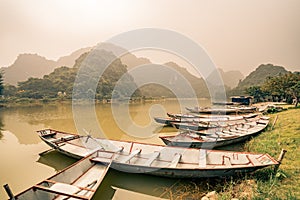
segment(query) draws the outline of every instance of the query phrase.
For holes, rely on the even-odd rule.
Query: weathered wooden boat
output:
[[[181,119],[182,118],[200,118],[201,116],[202,115],[194,114],[195,113],[188,114],[174,113],[168,113],[170,112],[167,113],[168,117]]]
[[[237,111],[237,113],[252,113],[258,111],[258,108],[255,106],[228,106],[228,108],[232,109],[236,109]]]
[[[227,118],[226,120],[217,118],[216,119],[212,118],[202,118],[198,120],[194,120],[190,122],[171,122],[172,126],[178,129],[185,130],[193,130],[197,131],[210,129],[212,128],[225,127],[229,125],[241,124],[242,123],[249,121],[255,121],[260,119],[260,117],[256,114],[250,114],[252,115],[244,116],[235,116]]]
[[[166,126],[172,126],[172,122],[173,123],[179,122],[186,121],[188,120],[177,119],[179,118],[165,117],[166,118],[162,117],[154,117],[154,119],[157,123],[162,124]]]
[[[203,108],[199,107],[191,108],[186,107],[186,109],[190,112],[194,113],[207,114],[220,114],[222,115],[227,114],[227,115],[231,114],[246,113],[250,113],[258,111],[256,107],[235,107],[215,108]]]
[[[109,168],[106,166],[92,160],[96,155],[96,153],[88,156],[82,159],[70,166],[64,169],[58,173],[48,178],[26,190],[17,195],[13,195],[7,185],[5,186],[11,199],[22,200],[62,200],[73,199],[90,200],[93,196],[100,184],[106,173]]]
[[[232,116],[228,115],[208,115],[200,117],[188,118],[180,117],[165,117],[167,118],[159,117],[154,117],[154,120],[158,123],[162,124],[166,126],[172,126],[172,124],[181,123],[199,123],[203,122],[205,123],[214,122],[229,121],[233,121],[245,119],[253,118],[257,116],[259,114],[255,113],[250,113],[252,114],[242,115],[236,115]]]
[[[212,148],[234,144],[240,142],[247,140],[252,137],[264,130],[267,126],[269,122],[269,117],[261,117],[255,121],[251,121],[239,124],[230,125],[226,127],[222,127],[208,130],[204,131],[185,131],[177,135],[173,136],[159,136],[165,144],[169,146],[175,146],[197,148],[207,148],[211,149]]]
[[[144,173],[159,176],[189,178],[211,177],[222,176],[229,176],[238,173],[244,173],[253,171],[265,167],[279,164],[277,161],[267,154],[240,152],[223,151],[187,148],[175,147],[151,144],[147,144],[135,142],[101,139],[95,138],[88,136],[80,136],[75,134],[71,134],[49,129],[45,130],[37,131],[42,140],[52,147],[65,154],[76,158],[86,156],[94,152],[98,152],[96,156],[92,158],[93,161],[109,165],[115,169],[131,173]]]
[[[231,102],[225,101],[223,102],[212,102],[213,105],[239,105],[242,103],[235,102]]]

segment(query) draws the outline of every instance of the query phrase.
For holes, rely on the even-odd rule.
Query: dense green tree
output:
[[[40,99],[49,97],[51,98],[56,97],[58,91],[57,90],[53,85],[52,81],[48,79],[30,78],[27,81],[21,82],[18,83],[18,96],[21,97],[31,98]]]
[[[297,72],[293,73],[289,72],[289,73],[281,75],[276,77],[268,78],[262,86],[262,90],[269,93],[272,97],[280,100],[284,99],[288,102],[291,103],[294,98],[295,103],[295,106],[297,106],[300,98],[300,73]]]
[[[255,102],[259,102],[263,100],[268,94],[268,92],[262,90],[261,87],[262,86],[252,86],[248,88],[247,87],[246,91],[248,95],[253,96]]]
[[[17,90],[17,87],[16,87],[12,85],[6,84],[8,85],[4,85],[3,93],[1,93],[5,96],[3,97],[11,97],[16,96],[18,88]]]

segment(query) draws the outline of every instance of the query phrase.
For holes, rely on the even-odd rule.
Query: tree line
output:
[[[269,77],[265,80],[263,84],[261,85],[252,86],[247,88],[246,91],[249,95],[253,96],[255,101],[257,102],[266,101],[264,100],[269,99],[274,102],[279,101],[284,101],[288,103],[294,103],[296,107],[297,107],[300,100],[300,72],[288,72],[288,73],[273,77]]]

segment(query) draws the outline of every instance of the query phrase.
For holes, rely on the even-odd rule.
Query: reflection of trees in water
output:
[[[0,110],[0,140],[3,136],[3,134],[2,133],[4,125],[2,116],[2,112]]]

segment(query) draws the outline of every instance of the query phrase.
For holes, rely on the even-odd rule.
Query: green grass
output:
[[[276,174],[273,168],[266,168],[250,174],[232,177],[213,179],[183,180],[171,189],[169,191],[168,195],[163,197],[176,200],[187,199],[200,199],[209,192],[216,191],[215,199],[224,200],[235,198],[241,199],[251,199],[260,200],[264,199],[277,200],[283,199],[294,200],[300,197],[300,109],[289,109],[286,111],[267,115],[271,117],[270,123],[266,130],[258,136],[245,143],[244,148],[245,151],[261,153],[267,153],[277,159],[280,153],[281,149],[286,149],[287,152]],[[277,114],[279,116],[276,123],[271,131],[271,127]]]

